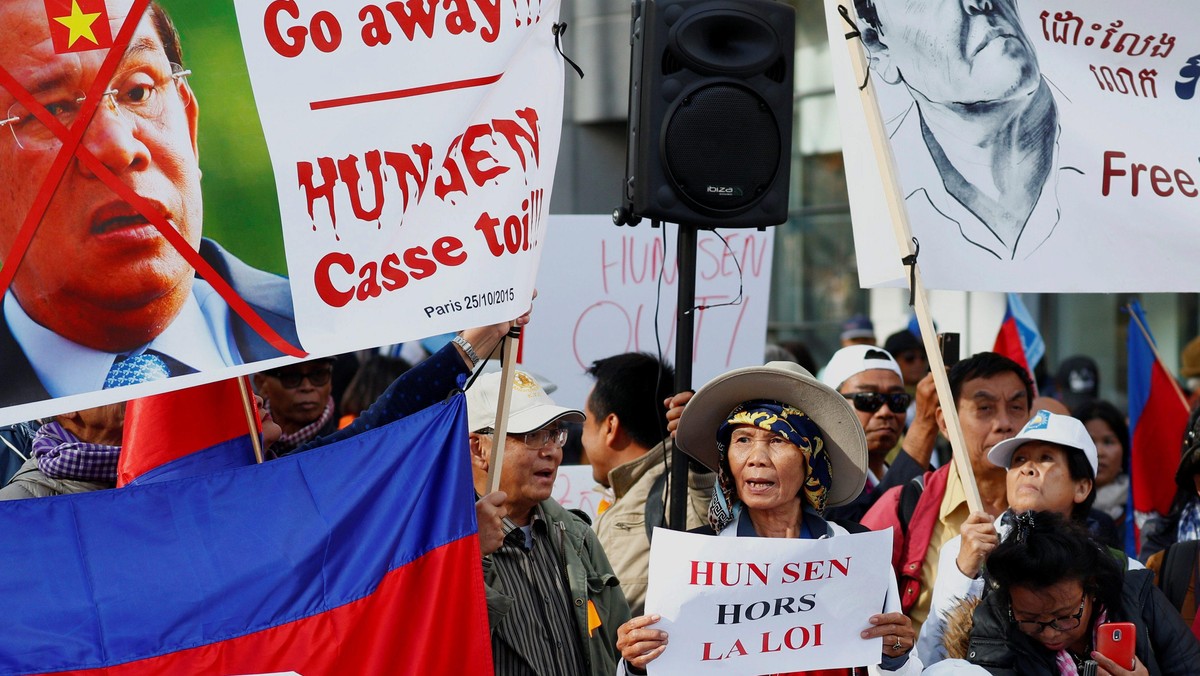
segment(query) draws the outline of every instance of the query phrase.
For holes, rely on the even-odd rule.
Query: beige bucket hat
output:
[[[803,411],[822,431],[831,463],[832,485],[829,490],[826,508],[844,505],[859,495],[865,484],[867,460],[866,438],[862,426],[848,401],[840,394],[814,377],[805,369],[794,362],[776,361],[765,365],[736,369],[716,377],[699,389],[684,408],[676,435],[676,442],[681,450],[711,470],[718,470],[717,431],[734,408],[743,402],[762,399],[778,401]]]

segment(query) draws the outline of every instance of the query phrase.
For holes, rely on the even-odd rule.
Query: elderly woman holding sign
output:
[[[738,369],[715,378],[696,393],[681,414],[676,440],[680,449],[719,475],[710,510],[711,528],[693,530],[726,537],[759,537],[816,539],[848,534],[846,529],[821,517],[824,509],[851,502],[864,489],[867,454],[863,429],[846,399],[793,362],[773,362],[764,366]],[[884,673],[920,673],[921,663],[912,652],[916,637],[910,620],[899,611],[899,601],[892,575],[885,612],[864,619],[863,638],[880,638]],[[637,673],[669,648],[667,633],[653,626],[661,617],[646,614],[632,619],[618,628],[618,648],[629,673]]]

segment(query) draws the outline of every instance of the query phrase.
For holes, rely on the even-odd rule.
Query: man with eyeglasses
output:
[[[254,375],[253,380],[256,391],[263,397],[266,410],[282,429],[282,434],[272,447],[276,453],[283,455],[313,439],[331,433],[337,429],[337,422],[332,395],[332,380],[335,358],[329,357],[269,370]]]
[[[899,486],[922,472],[907,464],[901,472],[894,474],[884,459],[897,444],[903,431],[906,411],[914,398],[905,391],[900,367],[887,351],[871,345],[853,345],[837,350],[822,373],[822,381],[842,394],[852,405],[867,438],[868,469],[865,489],[849,504],[829,510],[826,517],[834,520],[857,522],[881,494],[892,486]]]
[[[511,397],[498,492],[484,496],[483,501],[494,500],[494,519],[480,518],[480,534],[495,673],[500,676],[515,674],[561,674],[607,676],[615,673],[619,656],[616,650],[616,629],[630,617],[629,608],[598,539],[585,518],[560,506],[551,496],[567,435],[564,422],[584,422],[582,411],[557,406],[532,376],[517,370]],[[476,494],[486,494],[494,438],[501,373],[482,374],[467,390],[470,453]],[[499,538],[493,538],[485,531],[500,528]]]
[[[282,356],[225,300],[208,280],[202,279],[150,221],[103,181],[113,179],[133,191],[174,228],[276,334],[298,346],[288,280],[249,267],[202,236],[203,212],[198,155],[198,102],[187,83],[179,37],[165,12],[153,2],[138,24],[128,48],[111,75],[75,155],[70,158],[5,295],[0,330],[0,366],[7,385],[0,390],[0,405],[9,405],[127,385]],[[56,120],[69,128],[90,105],[86,98],[102,68],[108,49],[58,52],[50,31],[54,18],[43,0],[9,0],[0,4],[0,65]],[[0,251],[11,252],[63,145],[61,138],[9,89],[0,86]],[[117,35],[131,8],[128,0],[105,3],[109,33]],[[103,15],[83,14],[72,20],[102,21]]]
[[[958,535],[970,512],[956,464],[950,461],[934,471],[926,471],[920,476],[884,493],[868,511],[860,523],[873,530],[893,529],[893,566],[897,573],[903,610],[918,628],[928,617],[933,585],[939,571],[940,552],[945,543]],[[997,444],[1012,437],[1028,419],[1033,393],[1028,373],[1012,360],[992,352],[981,352],[961,361],[951,368],[948,377],[952,394],[977,487],[986,511],[994,518],[1008,508],[1005,471],[987,461],[987,453]],[[926,469],[936,437],[921,436],[920,443],[908,439],[893,463],[893,468],[907,462]],[[938,428],[944,432],[947,426],[940,405],[934,411]],[[936,394],[930,388],[930,402],[936,401]]]

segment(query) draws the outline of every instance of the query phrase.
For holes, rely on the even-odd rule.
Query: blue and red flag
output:
[[[245,376],[133,400],[126,407],[122,449],[118,463],[117,486],[208,474],[215,471],[254,464],[256,460],[252,437],[261,435],[256,408]]]
[[[4,598],[4,624],[0,636],[0,673],[153,674],[256,674],[293,671],[299,674],[481,674],[493,671],[468,454],[465,398],[461,395],[404,419],[321,448],[272,461],[197,477],[81,494],[0,503],[0,560],[9,563],[0,577],[0,598]]]
[[[1131,505],[1135,514],[1143,516],[1153,512],[1168,514],[1175,492],[1174,477],[1179,461],[1189,413],[1186,402],[1175,381],[1157,356],[1155,344],[1139,302],[1135,301],[1128,306],[1130,318],[1127,339],[1128,369],[1128,411],[1130,423],[1131,451],[1130,465],[1131,481]]]
[[[1035,384],[1034,369],[1045,353],[1045,344],[1033,319],[1018,294],[1007,293],[1006,310],[993,348],[993,352],[1006,356],[1022,366]]]

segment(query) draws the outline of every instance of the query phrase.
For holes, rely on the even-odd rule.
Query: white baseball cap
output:
[[[556,405],[533,376],[517,369],[514,373],[514,383],[511,395],[507,433],[518,434],[538,430],[556,421],[583,422],[585,417],[582,411]],[[498,372],[481,374],[476,381],[467,391],[468,422],[470,431],[477,432],[486,428],[494,428],[502,373]]]
[[[890,353],[879,347],[868,345],[852,345],[838,350],[831,358],[822,375],[822,382],[837,391],[845,381],[858,374],[868,370],[879,369],[891,371],[903,380],[902,373],[897,363]]]
[[[988,453],[988,460],[999,467],[1008,468],[1013,454],[1017,448],[1030,441],[1042,441],[1082,451],[1090,464],[1094,478],[1098,468],[1098,460],[1096,448],[1084,424],[1079,420],[1071,416],[1052,413],[1046,410],[1039,410],[1026,424],[1016,436],[996,444]]]

